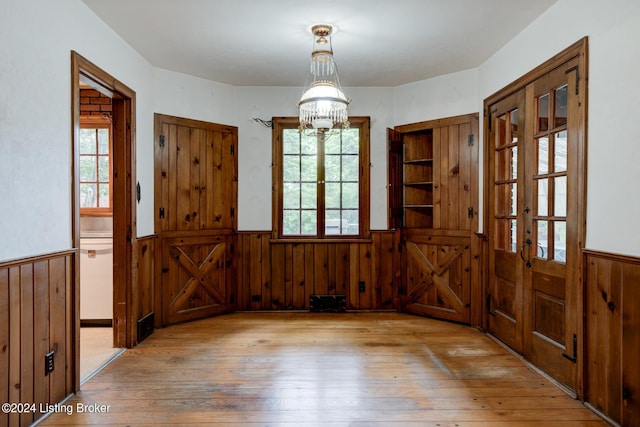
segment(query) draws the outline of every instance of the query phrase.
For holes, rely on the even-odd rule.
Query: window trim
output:
[[[366,116],[354,116],[349,118],[352,128],[358,128],[360,132],[359,157],[359,213],[359,233],[355,235],[324,235],[324,221],[318,223],[319,235],[313,236],[302,235],[288,236],[282,236],[283,216],[283,148],[282,134],[284,129],[297,129],[299,125],[299,117],[274,117],[272,129],[272,188],[273,192],[272,203],[272,237],[273,241],[324,242],[350,242],[370,239],[370,118]],[[318,211],[324,215],[324,200],[318,204]],[[325,191],[318,191],[319,197]]]
[[[109,207],[97,207],[93,208],[83,207],[79,207],[81,216],[93,216],[97,217],[104,216],[111,216],[113,212],[113,135],[112,122],[108,117],[90,116],[88,117],[84,116],[80,118],[80,129],[109,129],[109,195]],[[79,182],[79,185],[85,181]]]

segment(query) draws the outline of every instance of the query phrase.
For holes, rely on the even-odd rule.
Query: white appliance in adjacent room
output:
[[[113,240],[110,233],[86,233],[81,235],[80,242],[80,319],[88,322],[97,321],[111,321],[113,317]]]

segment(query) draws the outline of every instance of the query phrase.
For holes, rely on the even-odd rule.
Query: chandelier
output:
[[[313,25],[311,29],[314,39],[310,69],[311,77],[311,83],[306,87],[298,104],[299,112],[299,128],[301,132],[307,129],[316,129],[349,128],[347,107],[349,102],[341,89],[336,66],[333,56],[331,40],[332,26],[325,24]]]

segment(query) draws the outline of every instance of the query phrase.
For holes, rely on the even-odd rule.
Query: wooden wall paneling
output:
[[[286,308],[292,305],[287,303],[287,297],[286,288],[291,289],[291,276],[289,273],[289,280],[287,280],[287,270],[291,271],[291,245],[272,245],[271,250],[271,290],[272,294],[270,308],[278,310]],[[267,245],[267,250],[269,250],[269,237],[263,239]],[[289,258],[287,263],[286,251],[289,253]]]
[[[17,266],[9,268],[9,306],[10,310],[9,323],[10,327],[9,332],[9,400],[6,402],[21,402],[21,396],[20,392],[21,382],[21,348],[22,334],[20,312],[21,305],[20,290],[20,267]],[[9,416],[9,425],[18,425],[20,421],[20,415],[12,412]]]
[[[314,284],[315,276],[314,268],[315,264],[315,257],[314,253],[315,249],[315,244],[309,243],[304,243],[304,278],[305,288],[304,309],[309,309],[310,307],[309,296],[315,293],[315,282]]]
[[[304,269],[298,267],[305,265],[305,244],[295,243],[286,246],[290,247],[292,260],[291,265],[287,265],[287,271],[291,270],[292,293],[292,309],[304,309],[306,306],[308,298],[306,298],[306,283],[305,285],[306,278]]]
[[[586,400],[596,408],[611,417],[618,423],[621,419],[621,357],[621,342],[620,338],[621,324],[621,312],[614,307],[620,307],[621,287],[621,266],[617,264],[612,264],[602,259],[590,258],[588,262],[588,274],[587,278],[588,288],[587,305],[588,309],[587,324],[588,335],[587,340],[587,355],[588,353]]]
[[[349,280],[349,244],[343,243],[335,244],[335,294],[342,295],[347,295]]]
[[[11,389],[10,374],[10,356],[11,352],[10,339],[10,323],[9,268],[0,269],[0,385],[0,403],[10,402],[9,394]],[[8,425],[8,415],[0,412],[0,424],[4,425]]]
[[[262,309],[267,310],[276,308],[273,303],[272,276],[271,264],[272,266],[269,238],[265,233],[260,238],[260,249],[261,271],[261,288],[263,293],[262,296]]]
[[[72,260],[77,251],[66,251],[31,258],[0,263],[0,382],[5,385],[0,390],[0,400],[4,403],[34,403],[38,409],[40,403],[56,403],[62,400],[75,389],[75,366],[72,359],[75,339],[75,328],[72,299]],[[0,414],[0,425],[30,425],[44,414],[28,411],[23,413]],[[55,351],[54,361],[55,369],[47,376],[44,371],[44,355],[51,350]]]
[[[350,243],[349,264],[349,292],[346,297],[347,301],[347,309],[360,309],[360,299],[359,284],[358,282],[360,269],[359,246],[357,243]]]
[[[325,295],[329,293],[328,286],[329,277],[328,266],[329,263],[328,258],[328,244],[322,243],[314,245],[315,258],[314,273],[314,288],[312,294],[321,295]]]
[[[153,235],[137,239],[138,279],[137,306],[135,316],[136,321],[153,312],[156,302],[154,289],[155,285],[155,260],[156,256],[155,251],[156,236]]]
[[[49,285],[49,260],[43,260],[33,264],[34,294],[34,324],[34,356],[47,354],[50,348],[49,333],[49,321],[51,308],[50,304]],[[38,371],[36,362],[34,372],[34,390],[33,403],[39,406],[42,403],[49,403],[49,378],[42,369]]]
[[[624,425],[640,426],[640,365],[637,360],[640,353],[640,265],[626,265],[623,272],[622,311],[622,400],[622,419]]]
[[[34,359],[34,292],[33,263],[20,265],[20,330],[21,342],[20,353],[21,357],[20,370],[20,402],[34,402],[34,390],[33,390],[36,365]],[[20,415],[20,425],[31,424],[33,421],[33,413],[27,412]]]
[[[262,267],[261,250],[262,236],[258,234],[250,235],[249,250],[249,254],[251,262],[250,267],[249,283],[251,299],[250,308],[253,310],[258,310],[262,309]]]
[[[362,243],[358,244],[359,248],[359,266],[358,289],[361,283],[364,283],[364,292],[359,289],[360,295],[360,300],[358,309],[367,310],[374,308],[373,305],[374,284],[372,278],[372,262],[371,245],[369,244]]]

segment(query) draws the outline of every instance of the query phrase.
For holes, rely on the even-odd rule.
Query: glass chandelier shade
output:
[[[311,83],[307,86],[298,104],[299,114],[300,131],[307,129],[320,129],[349,128],[348,113],[348,107],[349,101],[341,89],[336,65],[334,60],[330,37],[332,30],[331,25],[313,25],[314,44],[311,59]]]

